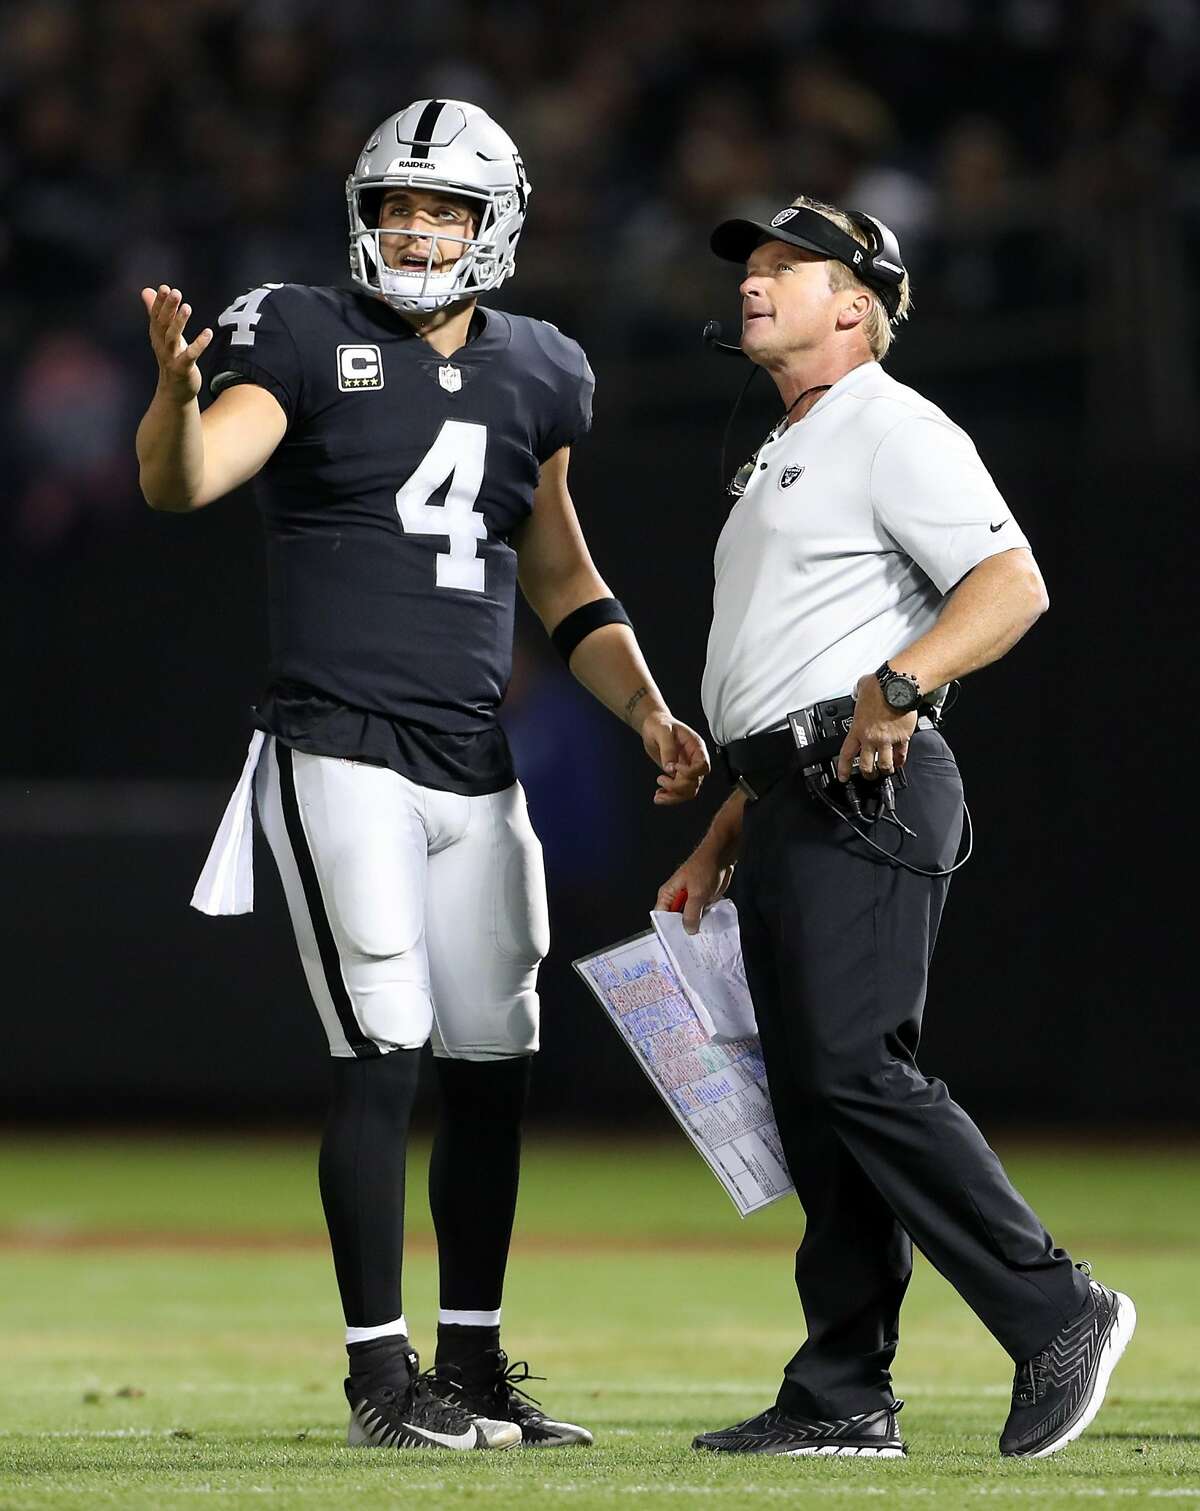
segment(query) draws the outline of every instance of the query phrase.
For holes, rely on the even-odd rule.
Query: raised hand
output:
[[[181,401],[191,400],[199,393],[202,380],[197,361],[213,339],[213,330],[206,326],[189,345],[183,333],[192,312],[191,306],[183,302],[180,290],[161,285],[158,289],[144,288],[140,294],[149,320],[150,342],[159,366],[159,385]]]

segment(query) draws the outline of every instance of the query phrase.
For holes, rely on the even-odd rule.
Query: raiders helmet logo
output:
[[[801,477],[805,470],[804,465],[785,467],[779,478],[779,488],[784,489],[789,487]]]
[[[438,376],[440,385],[449,393],[456,393],[462,388],[462,372],[451,364],[438,367]]]
[[[797,209],[793,207],[781,211],[772,219],[770,223],[772,227],[777,228],[781,227],[797,215]]]

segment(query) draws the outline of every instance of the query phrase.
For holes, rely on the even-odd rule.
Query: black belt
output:
[[[732,785],[739,787],[752,802],[764,796],[772,786],[795,770],[835,760],[840,751],[853,714],[854,699],[846,697],[814,704],[804,712],[814,717],[819,712],[828,720],[835,720],[841,725],[841,731],[800,750],[790,727],[747,736],[718,749],[719,758]],[[918,717],[916,729],[937,729],[936,719],[923,711]]]

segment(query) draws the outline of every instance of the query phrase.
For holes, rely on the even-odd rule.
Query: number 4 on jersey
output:
[[[261,305],[271,292],[280,288],[283,284],[273,283],[256,288],[234,300],[219,316],[217,324],[221,327],[233,326],[234,330],[230,340],[231,346],[253,345],[255,340],[255,327],[261,317]]]
[[[449,537],[449,550],[436,556],[436,586],[478,592],[485,591],[485,562],[476,555],[477,542],[487,538],[487,526],[483,513],[474,507],[483,479],[488,427],[474,422],[446,420],[428,453],[396,495],[396,508],[406,533]],[[443,505],[431,505],[427,500],[449,480]]]

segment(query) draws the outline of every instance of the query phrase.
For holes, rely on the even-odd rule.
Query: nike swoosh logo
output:
[[[996,533],[1008,523],[1007,519],[995,524],[988,525],[991,533]]]
[[[441,1443],[442,1448],[475,1448],[475,1427],[466,1432],[436,1432],[422,1426],[410,1426],[407,1431],[416,1432],[417,1437],[422,1437],[431,1443]]]
[[[424,1429],[408,1424],[408,1431],[432,1443],[451,1449],[464,1449],[473,1447],[476,1441],[476,1432],[473,1427],[464,1433],[459,1435],[441,1433],[428,1429]]]
[[[477,1441],[477,1432],[473,1425],[461,1434],[448,1434],[421,1428],[411,1423],[403,1423],[403,1430],[433,1446],[439,1446],[449,1449],[464,1449],[473,1448]],[[379,1446],[388,1446],[394,1429],[375,1408],[361,1405],[355,1409],[354,1415],[365,1435]]]

